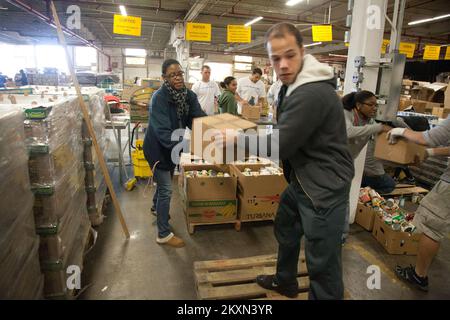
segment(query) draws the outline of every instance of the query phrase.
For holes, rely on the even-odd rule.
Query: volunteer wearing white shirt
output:
[[[245,77],[238,80],[238,85],[236,93],[236,99],[238,102],[238,112],[241,113],[242,105],[248,104],[253,96],[254,100],[253,105],[262,105],[263,100],[266,96],[265,88],[264,83],[260,80],[262,76],[262,70],[259,68],[254,68],[251,77]]]
[[[204,112],[208,115],[214,115],[216,112],[217,99],[221,92],[218,86],[214,81],[210,81],[211,70],[209,66],[204,65],[201,72],[202,80],[197,82],[193,85],[192,90],[196,94],[200,104]]]
[[[271,85],[267,94],[267,100],[270,106],[274,106],[276,107],[278,101],[278,97],[282,84],[282,83],[279,79]]]

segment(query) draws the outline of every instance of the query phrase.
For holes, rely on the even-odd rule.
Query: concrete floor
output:
[[[112,209],[112,205],[107,209],[105,222],[98,228],[98,239],[96,245],[86,257],[82,286],[90,285],[80,299],[197,299],[193,271],[193,263],[197,261],[218,259],[237,258],[276,253],[277,245],[273,233],[273,224],[264,222],[243,225],[241,232],[236,232],[232,225],[206,226],[197,228],[194,235],[188,234],[175,181],[171,210],[171,223],[175,233],[186,241],[186,247],[177,250],[156,244],[156,218],[149,213],[153,192],[151,188],[144,193],[145,183],[141,181],[133,192],[124,192],[119,188],[116,168],[113,176],[123,212],[131,234],[131,240],[125,241],[120,224]],[[430,292],[426,293],[420,292],[398,281],[392,271],[397,263],[404,265],[414,264],[415,257],[388,255],[369,233],[356,225],[352,225],[349,239],[343,250],[343,267],[345,288],[351,299],[450,299],[450,236],[442,242],[441,249],[430,270]],[[381,270],[381,290],[369,290],[366,285],[368,275],[366,271],[369,265],[378,265]]]

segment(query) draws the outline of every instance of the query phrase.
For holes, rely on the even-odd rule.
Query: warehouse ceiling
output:
[[[60,19],[64,23],[69,15],[65,12],[70,5],[78,5],[81,10],[82,29],[73,31],[98,46],[113,47],[128,47],[144,48],[155,51],[167,49],[173,50],[169,44],[171,29],[176,21],[191,21],[213,23],[212,43],[193,42],[190,51],[194,55],[211,52],[222,52],[258,55],[265,55],[261,39],[268,28],[275,23],[282,21],[293,22],[304,33],[305,43],[311,43],[311,24],[328,23],[329,19],[333,25],[333,43],[314,47],[310,52],[317,53],[345,53],[346,49],[343,44],[347,11],[347,0],[330,1],[322,0],[306,0],[293,7],[285,6],[286,0],[193,0],[189,1],[171,0],[140,1],[136,0],[121,1],[103,0],[93,1],[55,0]],[[47,1],[33,0],[0,0],[0,41],[15,43],[34,43],[39,44],[56,43],[56,34],[55,29],[23,9],[14,6],[11,2],[20,2],[47,16],[51,16]],[[408,27],[408,22],[449,13],[448,0],[411,0],[406,2],[402,40],[420,43],[448,44],[450,39],[450,19]],[[128,15],[142,17],[142,32],[140,37],[113,34],[113,14],[120,14],[119,5],[125,5]],[[243,24],[260,15],[265,18],[252,26],[252,43],[248,45],[231,45],[226,43],[226,28],[228,24]],[[68,36],[69,44],[82,44],[78,38]],[[394,1],[390,0],[387,14],[392,17]],[[389,38],[389,28],[387,24],[385,39]]]

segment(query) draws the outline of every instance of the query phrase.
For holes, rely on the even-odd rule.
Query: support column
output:
[[[356,90],[355,85],[352,80],[354,74],[357,70],[354,65],[354,59],[358,56],[364,56],[368,62],[375,61],[379,61],[381,53],[381,47],[383,39],[386,12],[388,0],[359,0],[354,2],[352,14],[352,21],[346,71],[344,86],[344,95]],[[350,192],[350,223],[354,222],[362,177],[364,168],[367,146],[366,146],[354,161],[355,173]],[[378,69],[374,68],[363,68],[364,80],[361,85],[361,89],[375,92],[376,90],[378,75]]]

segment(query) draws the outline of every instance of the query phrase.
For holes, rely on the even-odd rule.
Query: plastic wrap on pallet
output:
[[[41,152],[47,152],[65,143],[68,138],[73,135],[78,135],[81,131],[81,113],[75,108],[77,103],[75,97],[57,97],[49,101],[50,98],[42,98],[38,95],[22,96],[16,94],[17,105],[23,108],[26,120],[24,121],[27,144],[34,150]]]
[[[33,194],[31,193],[27,167],[28,157],[24,141],[25,137],[23,126],[23,112],[20,107],[9,105],[0,107],[0,219],[0,299],[35,299],[40,295],[38,291],[42,276],[40,272],[36,244],[39,240],[36,234],[32,209],[33,203]]]
[[[95,211],[101,210],[101,209],[106,192],[107,188],[106,182],[104,179],[99,185],[99,186],[95,188],[95,191],[87,192],[87,205],[89,212],[89,213],[93,213]]]
[[[19,299],[23,300],[36,299],[41,299],[43,295],[43,275],[40,268],[38,257],[39,239],[36,238],[31,249],[26,257],[27,259],[20,265],[15,267],[18,271],[16,276],[13,278],[11,277],[7,279],[3,275],[0,275],[0,299]],[[5,280],[10,281],[5,284],[1,281]]]
[[[80,190],[77,195],[74,196],[73,202],[69,206],[65,215],[61,219],[58,224],[57,234],[49,235],[42,235],[39,253],[41,262],[45,269],[50,269],[54,266],[65,260],[65,257],[68,253],[74,241],[78,227],[83,220],[83,216],[86,217],[86,210],[82,210],[78,207],[81,201],[86,200],[86,195]]]
[[[65,143],[57,147],[48,153],[40,153],[30,152],[29,168],[30,178],[33,187],[43,187],[54,184],[57,181],[61,179],[74,164],[82,162],[83,145],[79,137],[79,136],[69,136]]]
[[[45,277],[44,289],[45,297],[48,299],[52,299],[69,298],[69,294],[66,283],[68,275],[66,272],[67,267],[71,265],[78,266],[82,271],[83,267],[83,259],[90,230],[90,223],[87,215],[82,215],[82,219],[77,229],[76,236],[72,245],[69,249],[67,257],[62,261],[60,268],[46,269],[42,269]]]
[[[86,175],[85,184],[87,192],[95,192],[95,190],[104,180],[104,176],[100,166],[96,166],[98,167],[88,167],[88,169],[86,169]]]
[[[99,162],[97,154],[91,140],[84,140],[84,151],[83,156],[84,162],[89,164],[90,163],[94,165],[95,166],[99,166]],[[104,156],[106,154],[107,140],[106,136],[100,137],[102,138],[97,137],[97,141],[99,145],[101,151]]]
[[[75,163],[66,173],[63,177],[52,185],[45,188],[34,189],[35,193],[34,213],[36,222],[36,226],[38,234],[55,233],[55,223],[65,215],[67,209],[75,195],[84,190],[84,184],[85,174],[83,165],[80,163]],[[78,205],[84,202],[80,201]]]
[[[3,226],[11,226],[22,206],[33,201],[32,195],[30,189],[30,183],[28,171],[28,156],[24,141],[23,120],[22,108],[11,106],[0,106],[0,193],[1,197],[0,202],[0,228]]]

